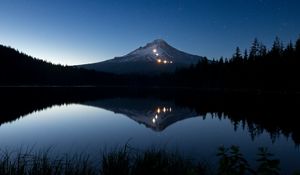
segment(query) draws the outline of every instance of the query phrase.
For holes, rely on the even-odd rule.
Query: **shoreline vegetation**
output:
[[[166,150],[153,148],[142,151],[138,151],[127,145],[111,151],[106,151],[99,155],[100,160],[96,161],[92,160],[91,155],[79,154],[72,155],[64,154],[59,155],[54,158],[50,156],[52,149],[36,153],[29,151],[10,152],[1,150],[0,157],[0,174],[3,175],[141,175],[139,174],[148,175],[158,174],[171,175],[242,175],[246,174],[255,175],[274,175],[281,174],[280,167],[280,160],[274,158],[273,154],[269,153],[267,148],[259,148],[256,157],[257,165],[254,167],[250,166],[247,159],[242,154],[238,146],[232,146],[227,148],[223,146],[219,147],[216,151],[216,156],[218,157],[218,161],[215,167],[209,162],[194,161],[176,152],[167,152]],[[292,175],[300,175],[299,171],[295,171]]]
[[[98,85],[5,85],[1,86],[0,84],[0,89],[4,90],[8,89],[9,91],[16,90],[16,91],[21,90],[35,89],[44,90],[50,90],[50,91],[54,89],[62,90],[62,91],[67,89],[71,90],[72,89],[77,90],[75,89],[88,90],[107,90],[112,91],[112,89],[115,90],[128,90],[153,91],[159,90],[164,91],[170,91],[174,92],[176,91],[182,93],[186,92],[188,93],[191,91],[195,93],[199,92],[200,93],[217,93],[228,94],[232,93],[241,94],[251,94],[256,95],[267,94],[282,95],[286,95],[293,94],[298,95],[300,94],[300,90],[295,91],[283,90],[266,90],[256,89],[240,88],[236,89],[232,88],[203,88],[199,87],[179,86],[166,86],[162,87],[156,86],[149,86],[145,87],[124,85],[125,86]]]

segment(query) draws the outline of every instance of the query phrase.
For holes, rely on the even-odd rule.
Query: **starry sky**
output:
[[[223,56],[230,57],[238,45],[242,49],[248,48],[255,37],[270,47],[275,37],[279,36],[285,43],[296,40],[300,33],[300,0],[295,0],[0,0],[0,44],[10,46],[35,57],[55,63],[66,65],[72,65],[102,61],[117,56],[121,56],[158,38],[166,40],[169,44],[181,50],[202,56],[206,56],[210,59]]]

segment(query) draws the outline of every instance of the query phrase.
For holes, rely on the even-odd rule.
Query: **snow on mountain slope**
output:
[[[149,73],[153,73],[170,72],[174,71],[177,67],[185,67],[194,64],[206,58],[204,58],[199,56],[186,53],[178,50],[171,46],[165,41],[161,39],[157,39],[143,47],[137,49],[124,56],[120,57],[116,57],[112,59],[105,61],[97,63],[82,65],[77,66],[82,67],[88,69],[95,69],[93,70],[108,72],[121,74],[124,73],[143,73],[141,74]]]
[[[142,47],[139,48],[132,52],[128,54],[123,57],[118,57],[110,61],[128,62],[133,61],[141,61],[156,62],[159,56],[160,57],[164,57],[170,59],[172,59],[172,56],[165,50],[166,46],[168,46],[166,42],[163,40],[156,40],[151,43],[148,43],[146,46]]]

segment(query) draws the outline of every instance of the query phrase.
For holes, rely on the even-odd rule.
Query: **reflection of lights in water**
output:
[[[155,124],[157,123],[157,120],[161,119],[163,120],[165,115],[167,114],[167,113],[172,111],[172,108],[170,107],[161,107],[163,108],[158,107],[155,111],[155,115],[152,119],[152,123]],[[166,114],[164,114],[160,115],[161,112],[166,113]]]
[[[157,49],[153,49],[153,52],[156,53],[157,51]]]
[[[158,107],[156,110],[157,115],[156,113],[155,118],[159,117],[158,116],[158,114],[162,112],[166,113],[167,112],[171,112],[172,110],[172,108],[170,107],[161,107],[163,108]],[[157,116],[157,117],[156,117],[156,116]]]

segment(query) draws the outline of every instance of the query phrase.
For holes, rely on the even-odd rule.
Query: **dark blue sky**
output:
[[[0,0],[0,43],[11,46],[30,55],[56,63],[73,64],[96,62],[123,55],[157,38],[165,39],[171,45],[181,50],[210,58],[218,58],[222,56],[231,56],[237,46],[248,48],[255,36],[270,47],[275,36],[279,36],[284,42],[293,41],[300,35],[300,0],[294,0],[134,0],[47,0]]]

